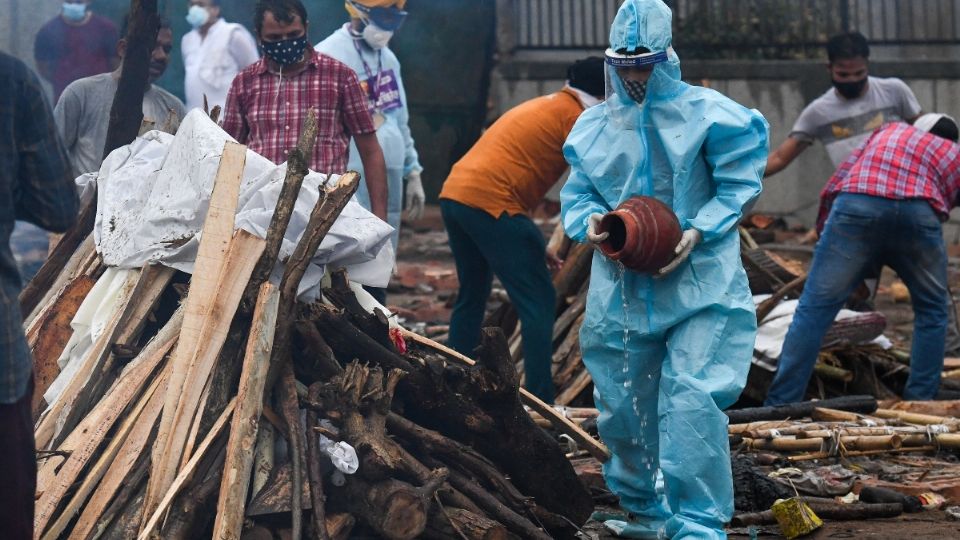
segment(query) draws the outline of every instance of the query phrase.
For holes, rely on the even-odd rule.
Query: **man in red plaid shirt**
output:
[[[225,131],[252,150],[276,163],[286,162],[288,152],[296,146],[302,124],[310,108],[317,110],[318,136],[310,168],[321,173],[344,173],[347,169],[350,137],[355,140],[366,174],[365,182],[371,199],[371,211],[378,217],[386,221],[387,194],[385,161],[375,133],[375,127],[367,106],[367,99],[353,70],[332,58],[315,52],[307,43],[307,12],[300,0],[262,0],[256,5],[255,20],[258,40],[264,52],[264,57],[238,74],[232,84],[227,97],[222,125]]]
[[[957,124],[952,118],[939,114],[926,114],[917,119],[913,126],[902,122],[886,124],[869,137],[838,169],[822,192],[818,227],[822,232],[799,304],[785,341],[777,372],[766,399],[765,405],[778,405],[802,400],[816,361],[824,334],[866,270],[878,264],[890,266],[905,283],[910,293],[915,316],[911,355],[911,372],[902,397],[912,400],[932,400],[939,391],[944,353],[944,339],[948,318],[947,261],[941,226],[955,205],[960,187],[960,149]]]

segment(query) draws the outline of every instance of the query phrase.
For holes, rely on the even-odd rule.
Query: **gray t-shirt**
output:
[[[117,88],[118,79],[116,73],[105,73],[77,80],[67,86],[56,105],[54,112],[55,120],[65,144],[76,174],[99,171],[109,124],[110,111]],[[174,130],[185,114],[184,106],[179,98],[152,84],[144,96],[143,105],[144,125],[152,124],[152,129]],[[177,116],[174,125],[168,127],[171,111]]]
[[[869,77],[868,88],[864,95],[852,100],[843,98],[832,88],[808,105],[794,124],[790,136],[809,143],[819,139],[824,145],[835,167],[840,165],[875,129],[886,123],[914,118],[920,113],[921,108],[915,96],[908,86],[900,79]]]

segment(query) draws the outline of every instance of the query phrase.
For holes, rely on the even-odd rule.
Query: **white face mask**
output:
[[[362,36],[366,43],[373,49],[378,50],[385,48],[393,36],[393,32],[382,29],[371,22],[367,22],[362,32]]]
[[[189,8],[186,18],[187,22],[195,29],[204,25],[210,20],[210,12],[205,8],[198,5],[194,5]]]

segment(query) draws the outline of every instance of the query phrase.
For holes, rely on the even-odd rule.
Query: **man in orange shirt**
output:
[[[449,344],[464,354],[472,353],[478,344],[482,321],[494,274],[500,279],[518,312],[523,340],[526,385],[529,391],[548,403],[553,403],[555,391],[551,377],[552,338],[555,294],[547,264],[559,266],[560,261],[545,252],[546,244],[542,233],[528,215],[568,168],[561,148],[582,110],[601,102],[605,93],[603,59],[592,57],[574,63],[568,70],[568,84],[558,92],[528,101],[510,110],[497,120],[462,159],[455,164],[440,193],[440,206],[456,264],[460,287],[451,320]]]

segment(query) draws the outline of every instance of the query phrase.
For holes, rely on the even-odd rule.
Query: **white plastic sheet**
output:
[[[783,344],[800,300],[784,300],[775,307],[759,325],[756,338],[754,363],[770,371],[775,371],[778,360],[782,352]],[[892,343],[883,334],[870,342],[886,349],[892,348]],[[862,314],[849,310],[843,309],[835,316],[835,321],[858,316]],[[757,305],[770,296],[768,295],[756,295],[753,300]]]
[[[97,249],[108,266],[136,268],[153,261],[191,273],[202,228],[225,142],[233,140],[199,110],[193,110],[184,120],[176,137],[155,130],[111,153],[105,161],[97,179],[98,209],[94,234]],[[394,255],[389,239],[393,228],[364,209],[355,199],[350,201],[325,238],[300,285],[301,299],[312,300],[318,296],[318,286],[326,264],[347,268],[353,280],[372,286],[386,286],[393,266]],[[249,150],[241,184],[236,226],[261,237],[266,235],[286,172],[286,164],[278,166]],[[318,200],[320,187],[340,178],[311,172],[305,179],[280,251],[280,262],[289,257],[303,233],[311,211]],[[91,181],[89,175],[77,180],[85,186]],[[279,267],[274,276],[283,272]]]

